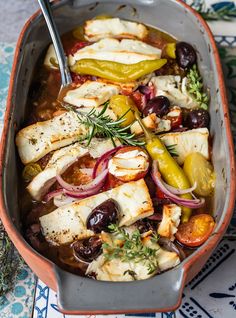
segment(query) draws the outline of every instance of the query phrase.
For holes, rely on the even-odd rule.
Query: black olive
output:
[[[165,115],[169,112],[170,108],[170,102],[168,98],[164,96],[158,96],[156,97],[155,97],[150,100],[149,101],[143,111],[144,116],[146,116],[150,114],[155,113],[156,115],[161,117]]]
[[[86,262],[90,262],[97,258],[101,252],[102,242],[98,237],[90,237],[90,238],[82,240],[76,241],[72,246],[74,255],[76,259]]]
[[[197,60],[197,56],[194,48],[189,43],[183,42],[178,42],[176,45],[176,59],[179,66],[184,69],[192,67],[196,62]]]
[[[151,231],[156,232],[156,227],[155,223],[150,220],[146,219],[141,219],[143,220],[139,220],[134,224],[136,224],[138,229],[141,235],[142,234],[148,232],[151,230]]]
[[[185,124],[188,128],[193,129],[205,127],[209,127],[210,120],[210,116],[207,110],[201,109],[192,109],[187,115],[185,120]]]
[[[118,218],[119,208],[117,202],[111,199],[108,199],[92,210],[92,211],[87,220],[87,228],[97,233],[108,230],[108,226],[111,224],[116,223],[116,222]]]

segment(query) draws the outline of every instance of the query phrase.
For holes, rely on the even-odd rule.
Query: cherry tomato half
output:
[[[208,239],[212,232],[215,226],[215,222],[213,218],[213,217],[208,214],[197,214],[199,215],[192,216],[189,221],[180,225],[176,234],[176,239],[182,244],[191,247],[196,247],[201,245]]]

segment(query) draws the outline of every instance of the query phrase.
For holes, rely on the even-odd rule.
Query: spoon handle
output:
[[[49,2],[49,0],[38,0],[41,9],[45,19],[54,47],[59,65],[59,67],[61,75],[62,86],[64,87],[70,84],[72,81],[70,73],[67,62],[67,59],[65,55],[61,40],[52,14],[51,6]]]

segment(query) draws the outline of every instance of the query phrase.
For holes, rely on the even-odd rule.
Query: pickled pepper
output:
[[[133,81],[138,79],[143,76],[151,73],[156,70],[160,69],[162,66],[166,64],[167,60],[165,59],[146,60],[133,64],[126,64],[110,61],[105,60],[87,59],[81,59],[76,62],[72,67],[71,65],[71,71],[78,74],[85,74],[95,76],[114,81],[119,82],[127,83],[127,81]]]
[[[143,124],[137,111],[136,110],[135,116],[142,128],[145,134],[146,140],[146,144],[145,146],[148,152],[152,159],[158,161],[158,168],[160,172],[163,179],[170,185],[176,188],[181,189],[187,189],[191,187],[190,183],[183,170],[174,159],[170,154],[158,136],[155,135],[148,131],[148,130]],[[188,221],[191,215],[191,209],[186,207],[181,206],[182,210],[181,220],[183,223]],[[192,199],[192,195],[189,193],[179,196],[186,199]]]

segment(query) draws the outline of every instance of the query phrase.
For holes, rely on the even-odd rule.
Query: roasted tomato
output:
[[[208,214],[197,214],[199,215],[192,216],[188,222],[184,223],[181,224],[178,228],[178,230],[175,236],[178,241],[182,244],[189,247],[197,247],[201,245],[208,239],[212,232],[215,226],[215,222],[212,216]]]
[[[149,158],[147,153],[143,149],[139,147],[128,146],[120,149],[116,153],[109,161],[108,165],[109,173],[111,174],[121,181],[126,182],[137,180],[143,178],[146,174],[148,170],[149,166]]]
[[[79,50],[85,47],[86,46],[90,45],[91,43],[83,41],[79,42],[78,42],[69,50],[68,51],[69,54],[73,55]]]
[[[92,80],[92,77],[89,75],[82,75],[76,74],[72,72],[71,71],[71,75],[73,83],[76,86],[82,85],[84,83],[89,80]]]

